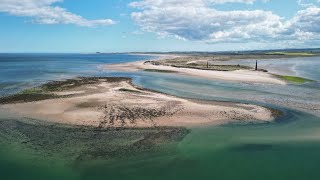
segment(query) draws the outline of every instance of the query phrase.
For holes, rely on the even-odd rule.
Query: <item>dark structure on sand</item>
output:
[[[258,61],[256,59],[256,64],[255,69],[257,72],[258,68]]]

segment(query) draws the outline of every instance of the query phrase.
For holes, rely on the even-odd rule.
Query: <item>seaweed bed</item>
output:
[[[12,95],[4,97],[0,97],[0,104],[10,104],[28,102],[39,101],[48,99],[69,97],[67,96],[69,95],[60,96],[53,93],[53,92],[57,91],[61,91],[70,89],[85,85],[94,84],[98,83],[99,82],[117,82],[126,81],[130,83],[131,83],[131,79],[130,78],[118,77],[78,77],[80,78],[73,79],[69,79],[62,81],[52,81],[37,87],[25,90],[17,94]]]
[[[55,124],[51,124],[29,119],[27,121],[19,120],[8,119],[4,120],[0,120],[0,143],[1,147],[7,147],[11,149],[10,151],[14,151],[17,149],[9,147],[17,147],[23,150],[37,155],[33,158],[50,160],[50,158],[57,159],[62,159],[74,165],[90,161],[100,160],[108,160],[126,158],[144,153],[154,153],[160,150],[169,151],[175,150],[175,145],[185,137],[190,132],[186,128],[174,127],[140,128],[124,129],[126,128],[99,128],[79,126],[68,126]]]

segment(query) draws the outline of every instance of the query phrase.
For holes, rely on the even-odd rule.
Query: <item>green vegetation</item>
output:
[[[30,88],[32,89],[27,89],[22,91],[22,92],[19,93],[21,94],[41,94],[45,93],[43,89],[39,88]]]
[[[285,80],[289,82],[296,83],[302,83],[300,84],[308,82],[312,82],[313,80],[308,79],[300,77],[292,76],[276,75],[275,76],[281,79]]]
[[[171,65],[172,67],[185,68],[197,69],[204,70],[221,71],[230,71],[241,70],[245,70],[252,69],[252,68],[248,66],[236,65],[209,65],[208,68],[206,64],[194,63],[188,63],[190,64],[182,65]]]
[[[115,82],[126,81],[130,81],[130,79],[129,78],[117,77],[81,77],[73,79],[69,79],[62,81],[55,81],[49,82],[37,88],[48,92],[61,91],[73,89],[84,85],[88,85],[95,84],[101,82]]]
[[[54,92],[68,90],[76,88],[85,85],[95,84],[101,82],[119,82],[124,80],[125,81],[130,81],[130,79],[128,78],[116,77],[80,77],[80,78],[64,80],[65,81],[52,81],[38,87],[27,89],[19,93],[12,95],[4,97],[0,97],[0,104],[6,104],[19,103],[28,102],[39,101],[48,99],[59,98],[68,97],[66,96],[61,96],[54,94]]]
[[[270,55],[278,55],[293,56],[314,56],[315,54],[307,52],[270,52],[265,54]]]
[[[169,70],[165,70],[151,69],[145,69],[144,71],[148,72],[152,72],[165,73],[178,73],[175,71]]]
[[[20,93],[9,96],[3,97],[0,98],[0,104],[10,104],[27,102],[38,101],[49,99],[58,98],[59,96],[44,90],[44,89],[40,87],[35,87],[37,88],[33,88],[24,90],[21,92]]]
[[[184,68],[197,69],[204,70],[221,71],[225,71],[246,70],[251,69],[253,68],[249,66],[237,65],[218,65],[214,64],[214,61],[212,57],[205,57],[207,58],[201,57],[178,57],[180,58],[171,59],[167,59],[148,62],[154,65],[158,65],[169,66],[179,68]],[[176,71],[165,70],[147,69],[144,71],[155,72],[173,73]],[[200,59],[203,58],[205,59]]]

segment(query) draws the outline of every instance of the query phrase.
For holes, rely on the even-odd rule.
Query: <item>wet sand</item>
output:
[[[20,117],[45,120],[49,122],[64,124],[89,126],[105,128],[116,128],[120,127],[129,128],[137,127],[141,128],[150,127],[191,127],[211,125],[219,125],[234,122],[270,122],[274,120],[274,113],[269,109],[255,105],[226,102],[204,101],[184,99],[151,91],[134,86],[129,78],[82,78],[61,82],[57,82],[46,85],[40,90],[34,91],[43,95],[45,91],[49,96],[40,96],[44,99],[36,99],[36,101],[25,97],[34,96],[32,93],[10,97],[6,99],[0,99],[0,111],[10,113]]]

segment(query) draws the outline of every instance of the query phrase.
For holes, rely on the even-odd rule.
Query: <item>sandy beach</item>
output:
[[[31,102],[6,103],[0,106],[0,111],[8,112],[17,116],[45,120],[56,123],[76,125],[81,125],[107,128],[110,127],[146,127],[169,126],[189,127],[209,125],[218,125],[233,122],[243,122],[247,121],[262,122],[269,122],[274,120],[272,111],[266,108],[260,106],[245,104],[226,102],[204,101],[184,99],[146,90],[132,85],[131,79],[123,78],[103,78],[97,79],[86,79],[86,83],[82,83],[80,79],[69,84],[64,83],[63,87],[74,86],[64,90],[54,91],[54,95],[59,96],[59,98],[48,99]],[[74,87],[75,82],[81,84]]]
[[[199,77],[216,80],[222,80],[236,82],[255,83],[259,83],[276,84],[285,85],[286,83],[285,81],[281,80],[266,72],[250,70],[223,71],[202,70],[198,69],[184,68],[179,68],[170,66],[158,65],[154,65],[150,63],[145,63],[145,61],[141,61],[137,62],[127,63],[120,64],[106,65],[102,68],[106,70],[123,71],[129,71],[150,70],[154,70],[169,71],[177,73]]]

